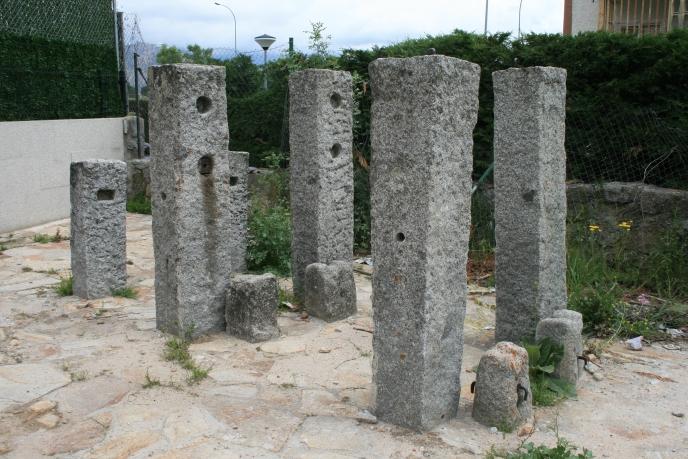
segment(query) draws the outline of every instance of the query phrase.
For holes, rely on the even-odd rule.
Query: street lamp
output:
[[[523,0],[520,0],[519,6],[518,21],[518,37],[520,40],[521,36],[521,13]]]
[[[231,8],[230,8],[226,5],[218,2],[214,2],[215,5],[224,7],[225,8],[230,12],[233,18],[234,22],[234,45],[235,55],[237,55],[238,54],[237,49],[237,29],[236,18],[234,13]]]
[[[263,85],[265,90],[267,90],[267,74],[266,70],[267,58],[267,52],[270,46],[276,41],[275,37],[265,34],[255,37],[256,43],[263,49],[264,53],[264,66],[263,70],[264,74],[264,83]]]
[[[489,4],[489,0],[486,0],[485,13],[484,29],[484,33],[485,37],[487,35],[488,19]]]

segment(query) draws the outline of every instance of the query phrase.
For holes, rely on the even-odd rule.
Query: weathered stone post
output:
[[[528,68],[514,68],[493,73],[495,106],[494,114],[495,206],[496,242],[496,341],[519,342],[525,338],[533,338],[539,320],[551,316],[554,310],[565,308],[567,303],[566,280],[566,195],[565,178],[566,158],[564,145],[565,127],[566,69],[543,67]]]
[[[351,262],[353,250],[353,179],[352,146],[352,80],[349,72],[310,69],[295,73],[289,77],[290,109],[290,151],[292,223],[293,228],[292,245],[292,270],[294,295],[302,301],[305,297],[305,277],[306,267],[314,262],[328,264],[336,260]]]
[[[567,382],[575,387],[580,376],[584,368],[584,360],[578,358],[583,356],[583,341],[582,334],[583,324],[582,315],[576,311],[566,310],[558,310],[554,312],[553,317],[541,320],[537,325],[535,337],[538,341],[545,338],[549,338],[564,347],[564,353],[561,361],[552,375]]]
[[[376,388],[376,416],[384,421],[416,429],[427,429],[454,416],[458,407],[467,285],[466,268],[470,220],[473,131],[477,118],[480,69],[478,65],[454,58],[434,55],[402,59],[378,59],[369,65],[373,95],[371,118],[372,154],[371,182],[373,279],[374,348],[373,377]]]
[[[247,197],[247,154],[227,151],[229,135],[228,130],[224,67],[181,64],[152,67],[149,73],[150,93],[150,125],[153,228],[156,274],[155,282],[157,326],[160,330],[178,335],[188,334],[195,336],[208,332],[225,330],[224,295],[232,272],[239,272],[245,269]]]
[[[88,160],[71,163],[70,169],[71,213],[71,263],[73,278],[73,291],[76,296],[89,299],[110,296],[113,290],[126,287],[126,209],[127,187],[127,166],[123,161],[101,160]]]

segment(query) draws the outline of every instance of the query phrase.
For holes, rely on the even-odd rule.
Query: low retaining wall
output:
[[[105,118],[99,119],[22,121],[18,122],[0,122],[0,163],[3,169],[0,181],[0,232],[8,232],[68,217],[70,213],[69,186],[69,166],[72,161],[91,159],[127,159],[127,135],[126,118]]]

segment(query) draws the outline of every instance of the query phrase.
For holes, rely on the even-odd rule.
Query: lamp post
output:
[[[521,36],[521,13],[523,0],[520,0],[519,6],[518,21],[518,37],[520,40]]]
[[[264,53],[264,66],[263,70],[264,74],[264,82],[263,86],[266,91],[267,89],[267,74],[266,70],[267,58],[267,52],[270,46],[276,41],[275,37],[265,34],[255,37],[256,43],[263,49]]]
[[[489,3],[489,0],[486,0],[485,13],[484,30],[484,34],[486,37],[487,33],[488,19]]]
[[[234,45],[235,55],[237,55],[238,54],[237,49],[237,29],[236,18],[234,13],[231,8],[230,8],[226,5],[218,2],[214,2],[215,5],[223,7],[227,9],[231,14],[233,18],[234,22]]]

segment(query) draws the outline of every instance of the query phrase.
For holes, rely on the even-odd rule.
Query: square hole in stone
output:
[[[105,189],[101,189],[97,191],[97,200],[100,201],[110,201],[114,200],[115,195],[115,191],[113,190]]]

